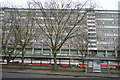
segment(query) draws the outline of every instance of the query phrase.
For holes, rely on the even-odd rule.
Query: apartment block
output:
[[[119,35],[118,33],[120,32],[119,28],[120,22],[119,24],[120,11],[118,10],[90,10],[85,16],[85,24],[83,26],[81,25],[83,28],[83,29],[87,29],[88,39],[88,43],[87,54],[86,58],[87,60],[96,59],[104,60],[105,59],[107,61],[112,59],[114,64],[116,60],[119,62],[120,59],[117,59],[117,57],[120,56],[120,52],[119,54],[120,49],[119,42],[118,43],[119,37],[118,39]],[[39,36],[34,40],[32,45],[27,47],[26,50],[25,56],[34,57],[42,56],[47,55],[52,55],[52,50],[46,44],[42,44],[40,43],[45,41],[44,36],[40,35],[42,36]],[[75,59],[75,57],[80,58],[77,56],[81,56],[81,55],[79,51],[73,43],[74,43],[74,40],[71,39],[66,42],[65,43],[60,50],[58,54],[58,56],[60,56],[69,57],[69,58],[73,56]],[[32,13],[36,14],[37,18],[38,19],[42,20],[43,17],[42,16],[39,11],[41,10],[37,9],[18,9],[17,8],[18,13],[23,15],[19,18],[24,18],[28,12],[34,12]],[[9,19],[10,15],[10,11],[11,12],[15,10],[11,8],[1,8],[0,14],[3,14],[0,16],[1,18],[1,23],[3,28],[4,26],[4,21],[2,20]],[[37,35],[41,34],[40,30],[41,30],[35,22],[34,24],[36,32]],[[8,26],[12,24],[7,23],[7,27]],[[88,9],[84,9],[81,11],[85,11]],[[44,26],[44,23],[40,22],[42,23],[40,24]],[[49,10],[46,10],[48,13],[49,15]],[[68,11],[69,13],[69,10],[65,10]],[[73,16],[73,18],[75,14],[76,15],[75,13]],[[73,21],[75,20],[73,19],[72,19]],[[52,18],[51,20],[53,20]],[[19,54],[18,56],[20,56]],[[77,13],[77,10],[76,11]],[[17,16],[16,17],[17,19]],[[2,32],[2,29],[1,30]],[[79,31],[78,32],[79,34]],[[3,55],[4,57],[4,54]]]

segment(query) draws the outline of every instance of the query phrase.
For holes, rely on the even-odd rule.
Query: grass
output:
[[[120,68],[119,70],[117,69],[113,69],[115,70],[110,70],[110,73],[113,74],[120,74]]]
[[[31,65],[32,66],[28,65],[23,65],[25,66],[21,65],[3,65],[2,68],[12,69],[25,70],[52,70],[53,72],[54,68],[53,70],[53,66],[49,66],[39,65],[33,65],[35,66]],[[76,68],[66,67],[62,67],[58,66],[58,70],[57,71],[67,72],[65,71],[70,72],[84,72],[84,69],[80,68]]]
[[[120,72],[109,72],[112,74],[120,74]]]
[[[18,64],[20,65],[16,64],[11,64],[9,65],[2,65],[2,68],[12,69],[23,70],[49,70],[54,71],[53,66],[39,65],[22,65]],[[85,72],[85,69],[79,67],[75,67],[65,66],[64,67],[58,66],[58,70],[56,71],[63,72]],[[120,74],[120,71],[118,70],[110,70],[110,73],[113,74]]]

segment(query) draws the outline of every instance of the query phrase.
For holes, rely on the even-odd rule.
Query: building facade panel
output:
[[[118,32],[120,32],[120,30],[117,28],[119,27],[118,18],[120,15],[118,14],[118,10],[93,10],[88,12],[84,21],[87,22],[83,25],[78,25],[79,28],[80,26],[85,29],[87,29],[88,39],[88,54],[90,54],[92,50],[94,55],[94,53],[98,55],[107,54],[107,55],[112,53],[107,53],[107,52],[112,51],[113,51],[115,55],[115,52],[119,50],[118,49],[119,46],[116,45],[120,44],[118,42]],[[29,46],[27,47],[31,49],[26,49],[26,54],[30,53],[31,54],[51,54],[51,51],[47,44],[41,44],[41,42],[47,41],[49,40],[44,37],[46,36],[41,35],[41,30],[38,26],[38,24],[34,23],[36,36],[35,40],[33,42],[32,46]],[[74,39],[72,40],[73,39],[69,40],[64,44],[58,54],[76,55],[80,54],[77,52],[79,52],[76,47],[73,43],[74,43]],[[41,25],[46,26],[44,25],[46,24],[42,23],[43,17],[39,11],[41,10],[27,9],[18,9],[19,13],[21,15],[20,19],[21,18],[25,18],[26,14],[28,14],[28,12],[33,12],[33,15],[36,15],[37,19],[41,20]],[[1,21],[4,17],[4,19],[9,19],[10,17],[10,13],[12,12],[13,14],[13,10],[10,8],[4,8],[6,9],[1,9],[1,13],[0,14],[2,14],[1,17]],[[51,21],[53,21],[53,25],[55,23],[54,18],[51,18]],[[80,29],[81,30],[76,30],[76,33],[78,33],[82,30]],[[7,23],[6,26],[12,25],[11,24],[11,23]],[[69,20],[72,20],[74,23],[74,17]],[[77,9],[76,12],[73,16],[75,16],[77,12]],[[46,10],[48,13],[49,15],[49,10]],[[16,16],[16,18],[18,18],[20,17]],[[1,24],[4,24],[2,21]],[[70,26],[72,24],[71,22]],[[21,24],[23,25],[22,22]]]

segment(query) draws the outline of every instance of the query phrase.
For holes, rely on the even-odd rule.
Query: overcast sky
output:
[[[100,9],[102,9],[107,10],[105,9],[110,10],[108,9],[113,10],[117,10],[118,8],[118,3],[120,0],[92,0],[93,2],[97,3],[97,5],[101,6],[97,8]],[[24,6],[25,8],[26,2],[31,1],[33,0],[0,0],[0,3],[3,8],[4,5],[7,6],[10,4],[20,6]],[[44,0],[39,0],[42,1],[46,1]],[[76,0],[71,0],[74,1],[78,1]],[[66,0],[62,0],[64,1]],[[79,1],[81,0],[77,0]],[[92,1],[90,0],[88,0],[90,1]],[[86,0],[84,0],[84,1],[85,1]]]

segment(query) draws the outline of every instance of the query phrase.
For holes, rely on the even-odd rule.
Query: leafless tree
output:
[[[77,35],[74,39],[74,42],[76,43],[73,43],[79,51],[81,55],[79,56],[78,54],[79,58],[80,56],[82,60],[82,67],[84,68],[85,57],[87,56],[88,44],[89,42],[88,37],[88,33],[86,29],[82,29],[82,32]]]
[[[16,12],[16,14],[18,18],[16,19],[15,17],[14,22],[16,23],[14,23],[16,27],[15,26],[16,30],[15,35],[16,33],[15,39],[16,37],[19,43],[20,49],[21,47],[22,55],[22,64],[24,64],[24,60],[25,48],[28,48],[26,47],[31,46],[34,40],[35,33],[34,28],[34,13],[33,12],[28,10],[28,12],[27,10],[24,16],[23,17],[21,13],[20,15],[19,11]]]
[[[5,17],[4,15],[2,22],[2,42],[1,40],[2,44],[2,54],[5,55],[5,59],[7,60],[7,64],[9,64],[11,60],[17,58],[15,57],[19,54],[19,50],[18,52],[16,51],[15,53],[15,51],[17,48],[18,43],[15,39],[14,36],[15,38],[14,32],[15,30],[13,25],[12,24],[11,20],[11,16],[6,16],[9,15],[10,15],[9,11],[6,15]],[[5,10],[4,7],[3,9]]]
[[[38,32],[42,32],[41,33],[40,37],[41,35],[43,36],[44,34],[44,38],[42,43],[48,45],[49,47],[52,51],[52,53],[54,57],[54,70],[57,70],[57,59],[56,61],[57,54],[60,49],[66,41],[77,35],[76,32],[78,28],[78,27],[81,23],[87,12],[87,10],[83,10],[84,6],[87,4],[87,0],[84,4],[79,3],[75,3],[71,2],[67,3],[58,3],[53,0],[54,1],[49,2],[45,2],[45,4],[43,4],[40,2],[33,1],[33,5],[32,3],[33,8],[36,8],[40,10],[37,10],[36,21],[37,25],[37,27],[38,25],[41,30]]]
[[[15,44],[14,47],[16,48],[20,48],[20,52],[22,53],[22,64],[24,64],[24,60],[25,48],[26,48],[32,44],[33,43],[34,33],[35,35],[34,28],[34,17],[33,17],[34,15],[32,11],[31,9],[31,11],[29,10],[25,12],[22,12],[21,9],[17,8],[10,8],[11,11],[9,11],[9,15],[7,16],[10,16],[9,21],[11,21],[11,26],[6,26],[10,29],[7,30],[10,30],[9,33],[11,36],[7,35],[10,36],[6,38],[6,42],[8,39],[8,38],[12,38],[11,41],[15,41],[11,44]],[[10,34],[13,33],[13,35]],[[14,49],[13,47],[12,49]]]

